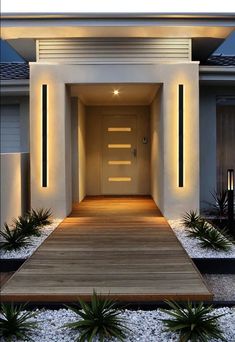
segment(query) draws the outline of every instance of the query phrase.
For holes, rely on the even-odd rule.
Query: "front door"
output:
[[[137,119],[135,115],[104,115],[102,118],[102,135],[103,139],[102,146],[102,170],[101,175],[102,193],[105,195],[120,195],[137,194],[138,192],[137,186],[138,182],[137,178],[138,174],[137,169],[137,160],[138,156],[137,145]]]

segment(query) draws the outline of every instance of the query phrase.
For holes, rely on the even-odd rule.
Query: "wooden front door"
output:
[[[137,188],[138,184],[137,175],[138,177],[137,166],[138,157],[137,144],[137,119],[135,115],[104,115],[102,118],[102,135],[103,139],[102,146],[102,170],[101,174],[102,194],[106,195],[120,195],[137,194],[138,190]]]

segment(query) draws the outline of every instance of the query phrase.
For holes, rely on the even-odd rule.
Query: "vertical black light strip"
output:
[[[184,184],[184,166],[183,168],[184,162],[184,86],[181,84],[179,84],[178,89],[178,98],[179,96],[178,102],[179,100],[178,115],[178,142],[178,186],[183,188]]]
[[[42,87],[42,187],[47,187],[47,85],[43,84]]]

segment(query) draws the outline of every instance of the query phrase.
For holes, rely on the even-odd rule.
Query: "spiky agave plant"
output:
[[[0,234],[3,239],[0,244],[1,248],[9,251],[12,250],[17,250],[29,244],[29,238],[22,233],[22,231],[15,227],[11,229],[10,228],[6,222],[4,225],[4,229],[0,231]]]
[[[190,302],[180,304],[173,301],[165,301],[171,309],[161,309],[171,317],[161,320],[165,326],[167,331],[179,333],[180,337],[180,342],[185,342],[189,341],[194,342],[205,342],[211,340],[212,338],[219,339],[223,341],[226,341],[221,330],[218,325],[218,318],[224,315],[216,315],[212,314],[213,307],[211,306],[205,307],[203,303],[194,304]]]
[[[29,312],[25,312],[23,311],[25,307],[24,305],[17,306],[12,303],[10,304],[1,304],[1,308],[0,313],[1,313],[0,320],[0,334],[4,337],[6,341],[12,341],[14,337],[22,341],[26,339],[30,340],[30,333],[37,327],[37,323],[30,320],[35,317],[35,313]]]
[[[187,234],[190,237],[200,238],[200,237],[205,235],[206,233],[206,231],[209,227],[208,223],[204,220],[202,218],[202,220],[197,222],[193,225],[190,227],[188,227]]]
[[[40,208],[42,209],[36,209],[38,210],[32,209],[29,213],[32,219],[35,223],[36,226],[41,227],[46,225],[50,225],[52,222],[52,214],[50,209],[46,209]]]
[[[15,218],[14,223],[17,229],[21,231],[25,236],[39,236],[41,235],[40,228],[35,222],[31,215],[27,214],[23,215],[25,216],[19,216],[18,219],[16,219]]]
[[[183,217],[183,218],[182,222],[185,227],[190,228],[194,227],[197,224],[201,221],[201,217],[200,216],[196,211],[190,210],[188,213],[187,211]]]
[[[227,208],[228,202],[227,191],[225,190],[221,191],[218,192],[216,191],[215,190],[213,194],[212,192],[211,194],[214,200],[214,203],[212,203],[212,213],[214,212],[216,215],[221,216],[225,216],[227,213]]]
[[[116,304],[113,300],[106,298],[106,299],[99,295],[98,296],[94,290],[91,300],[91,303],[87,303],[79,299],[79,301],[81,308],[77,307],[69,307],[72,311],[76,313],[82,320],[66,324],[65,327],[68,327],[78,331],[80,336],[77,336],[76,341],[81,342],[87,341],[92,342],[95,337],[98,337],[100,342],[103,342],[105,338],[109,338],[114,337],[121,341],[125,339],[126,335],[130,329],[125,325],[125,321],[119,316],[120,314],[119,310],[116,309]]]
[[[212,249],[220,251],[220,250],[225,251],[229,251],[232,247],[233,244],[231,240],[229,239],[219,231],[216,228],[212,227],[209,226],[205,231],[203,235],[202,233],[199,237],[200,241],[200,245],[205,248],[212,248]]]

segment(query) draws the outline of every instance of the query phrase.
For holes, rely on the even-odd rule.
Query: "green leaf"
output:
[[[100,295],[97,295],[94,290],[90,303],[87,303],[80,299],[79,302],[81,309],[80,311],[77,307],[71,307],[69,308],[79,316],[80,320],[75,322],[67,323],[65,326],[73,329],[79,332],[80,336],[76,341],[83,342],[87,341],[90,342],[95,338],[93,337],[98,337],[102,341],[106,337],[110,338],[115,337],[122,342],[126,335],[130,330],[126,325],[125,321],[120,316],[119,310],[115,309],[116,303],[108,298],[104,298]]]
[[[218,318],[225,315],[212,315],[213,306],[205,307],[202,302],[195,304],[189,301],[186,303],[177,303],[173,301],[166,301],[170,308],[171,309],[165,310],[161,310],[169,315],[169,318],[160,320],[163,322],[166,331],[178,332],[180,335],[180,341],[203,342],[215,338],[225,341],[222,331],[219,327],[217,322]]]

